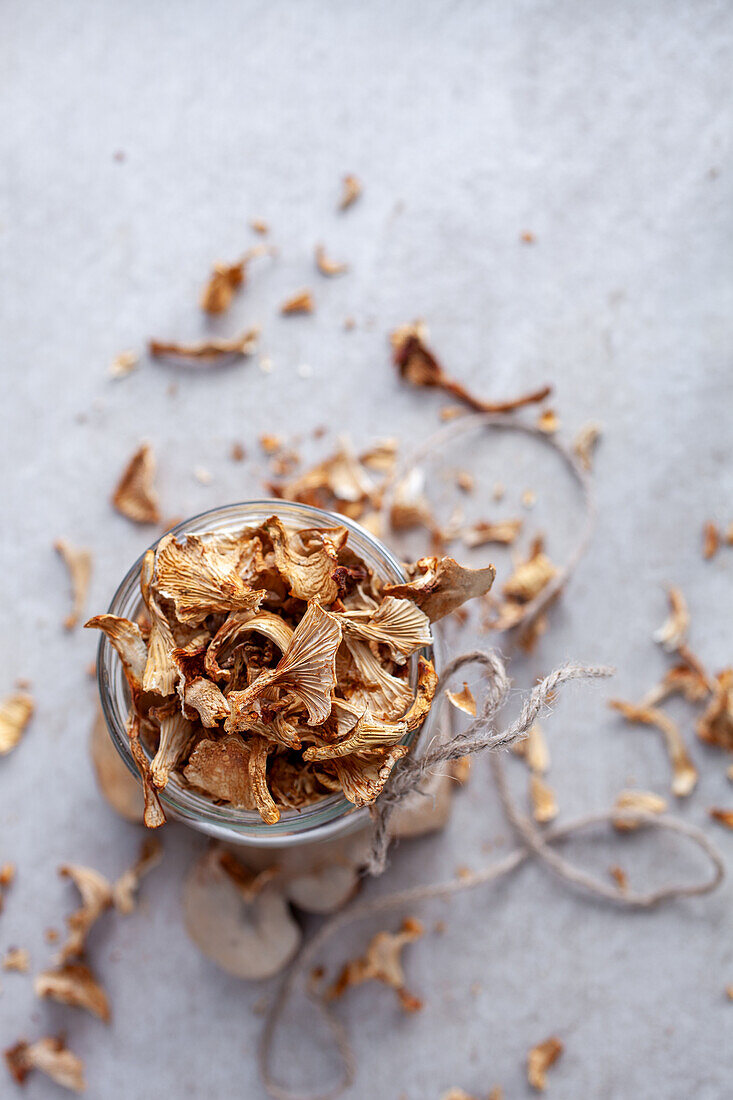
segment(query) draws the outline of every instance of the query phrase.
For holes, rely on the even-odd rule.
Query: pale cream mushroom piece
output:
[[[98,784],[102,795],[113,810],[125,820],[138,824],[143,823],[144,801],[141,786],[126,766],[112,743],[102,711],[98,710],[90,731],[89,749]]]
[[[267,885],[257,892],[244,890],[222,869],[220,849],[212,848],[194,864],[185,881],[183,899],[185,926],[190,937],[205,956],[226,972],[242,979],[259,980],[271,977],[281,971],[295,955],[301,940],[301,930],[291,914],[287,901],[274,885]]]

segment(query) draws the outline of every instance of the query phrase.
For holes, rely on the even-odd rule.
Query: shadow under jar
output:
[[[278,823],[266,825],[258,813],[216,803],[210,797],[184,786],[174,772],[159,797],[169,816],[217,839],[242,846],[279,848],[334,839],[366,827],[369,821],[368,808],[356,807],[340,794],[332,794],[301,810],[283,809]],[[399,562],[382,542],[358,524],[346,517],[313,507],[279,500],[257,500],[232,505],[204,512],[177,525],[171,532],[175,536],[235,533],[246,527],[257,526],[276,514],[288,530],[341,525],[349,531],[348,544],[385,583],[402,583],[407,579]],[[131,753],[126,728],[130,704],[130,696],[121,661],[106,635],[102,635],[98,648],[97,675],[102,709],[113,744],[131,772],[138,778],[138,772]],[[144,607],[140,592],[140,573],[144,554],[133,565],[117,589],[109,608],[110,614],[134,620]],[[442,708],[436,704],[420,729],[408,734],[402,741],[418,752],[418,740],[425,746],[437,733],[438,716]],[[440,643],[434,632],[434,645],[415,654],[408,661],[409,681],[414,691],[417,681],[419,654],[433,661],[437,672]]]

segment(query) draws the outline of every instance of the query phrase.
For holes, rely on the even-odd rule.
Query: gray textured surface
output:
[[[693,609],[693,647],[715,668],[730,660],[731,550],[702,566],[698,533],[705,518],[732,519],[731,131],[732,12],[724,3],[233,3],[48,3],[6,0],[0,13],[0,307],[3,589],[2,692],[19,676],[32,678],[39,709],[24,744],[0,765],[0,857],[16,860],[20,873],[0,922],[0,945],[28,945],[36,969],[50,954],[42,935],[72,904],[55,868],[69,859],[115,873],[128,863],[138,844],[138,831],[117,821],[98,797],[85,751],[95,692],[85,673],[96,638],[59,628],[67,607],[66,580],[50,545],[61,533],[95,550],[90,609],[105,608],[115,584],[150,537],[109,510],[109,489],[139,439],[155,443],[165,514],[181,515],[260,492],[263,471],[255,443],[258,433],[347,429],[359,445],[382,433],[420,440],[437,424],[438,399],[399,388],[386,361],[385,334],[392,324],[423,315],[448,365],[486,395],[503,396],[549,379],[567,432],[594,416],[607,428],[597,465],[601,516],[595,542],[536,657],[516,674],[521,683],[567,656],[618,665],[617,692],[634,697],[665,665],[649,636],[664,614],[663,584],[680,581]],[[718,1100],[731,1091],[733,1009],[722,992],[733,979],[731,889],[649,915],[625,915],[582,900],[532,866],[500,886],[423,910],[448,928],[411,949],[408,981],[427,1001],[422,1015],[404,1019],[382,990],[360,989],[344,1003],[362,1069],[352,1095],[435,1100],[452,1084],[482,1097],[497,1082],[511,1100],[528,1094],[522,1063],[528,1046],[555,1031],[567,1043],[547,1094],[565,1098],[650,1096]],[[86,1062],[93,1100],[261,1095],[254,1062],[262,992],[221,976],[189,946],[181,925],[178,885],[200,839],[171,827],[164,866],[148,881],[139,913],[98,929],[91,951],[115,1007],[113,1027],[33,1002],[28,977],[2,976],[0,1042],[62,1026]],[[149,364],[119,384],[105,375],[112,356],[150,335],[189,337],[203,330],[194,301],[212,259],[235,256],[249,241],[249,218],[267,218],[282,252],[276,265],[263,264],[219,330],[259,320],[275,371],[267,376],[252,362],[218,374],[184,375]],[[608,802],[628,780],[666,792],[669,769],[656,735],[615,722],[598,687],[570,691],[547,726],[554,755],[551,775],[564,815]],[[444,836],[403,846],[376,892],[490,859],[485,842],[506,838],[482,763]],[[664,873],[700,871],[697,858],[655,839],[618,851],[601,843],[577,845],[578,858]],[[720,758],[693,741],[689,712],[678,710],[701,773],[699,789],[678,811],[703,824],[709,804],[732,803]],[[312,246],[320,239],[353,266],[347,278],[326,282],[312,271]],[[287,294],[309,283],[318,293],[315,317],[282,320],[276,308]],[[341,175],[350,169],[364,179],[364,199],[343,217],[333,213]],[[310,1081],[330,1072],[310,1041],[292,1048]],[[27,1100],[56,1096],[56,1088],[37,1078],[27,1082]],[[252,458],[241,467],[226,458],[232,440],[243,440]],[[334,946],[334,963],[364,941],[359,929]],[[215,475],[207,488],[191,477],[199,464]],[[513,467],[494,459],[500,477],[512,486]],[[534,247],[518,241],[525,228],[537,234]],[[358,320],[354,333],[341,331],[347,313]]]

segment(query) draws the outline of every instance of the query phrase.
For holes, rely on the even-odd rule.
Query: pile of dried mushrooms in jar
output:
[[[336,792],[358,807],[373,803],[429,712],[438,680],[432,663],[420,654],[411,683],[411,657],[432,644],[431,623],[490,589],[495,573],[493,566],[471,571],[450,558],[427,557],[406,568],[408,581],[386,584],[349,545],[346,526],[290,530],[274,515],[259,526],[232,533],[164,537],[145,555],[139,580],[144,607],[136,622],[108,614],[95,616],[86,625],[103,630],[120,657],[131,695],[128,728],[131,751],[144,783],[146,825],[154,828],[165,821],[158,793],[172,780],[221,804],[259,813],[266,824],[276,824],[283,810],[301,810]]]

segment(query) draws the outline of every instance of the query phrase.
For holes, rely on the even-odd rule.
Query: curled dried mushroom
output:
[[[410,582],[389,586],[350,545],[347,526],[291,529],[275,514],[259,525],[232,532],[182,536],[167,534],[143,559],[140,579],[143,608],[138,623],[111,615],[95,616],[87,625],[104,631],[121,660],[129,690],[128,733],[131,753],[141,776],[145,823],[154,828],[165,820],[159,795],[171,783],[242,811],[257,811],[266,824],[275,825],[284,810],[301,810],[337,792],[358,807],[376,800],[396,763],[409,752],[409,739],[428,716],[438,682],[433,666],[419,652],[432,644],[431,622],[490,588],[494,569],[465,570],[452,559],[432,557],[407,567]],[[343,492],[360,498],[365,485],[344,459],[339,476]],[[132,800],[129,789],[114,801],[130,816],[139,813],[140,795]],[[392,450],[386,446],[364,458],[380,467],[390,464]],[[97,769],[113,787],[107,759]]]
[[[4,1053],[6,1064],[11,1075],[17,1083],[23,1084],[29,1073],[35,1069],[43,1073],[60,1086],[70,1091],[81,1093],[87,1088],[84,1076],[84,1064],[80,1058],[67,1048],[62,1038],[48,1036],[31,1043],[21,1040]]]

